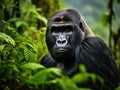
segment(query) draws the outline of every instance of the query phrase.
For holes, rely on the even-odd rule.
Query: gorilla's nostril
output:
[[[63,39],[62,44],[64,44],[68,41],[64,40]]]

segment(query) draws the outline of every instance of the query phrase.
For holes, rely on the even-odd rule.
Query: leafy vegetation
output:
[[[63,5],[60,0],[0,0],[0,90],[52,90],[68,90],[69,87],[69,90],[91,90],[87,88],[80,88],[76,86],[76,83],[86,81],[90,76],[95,82],[96,76],[94,76],[96,75],[87,73],[87,71],[84,66],[81,65],[80,70],[84,72],[81,73],[76,75],[72,78],[71,79],[66,76],[62,75],[61,71],[55,68],[50,68],[48,69],[41,65],[40,66],[40,61],[43,55],[44,55],[48,52],[46,47],[45,40],[45,35],[47,19],[57,10],[64,6]],[[100,77],[96,77],[101,81],[101,83],[103,83],[102,79]],[[77,78],[81,78],[79,82]],[[82,79],[83,75],[87,76],[83,78]]]

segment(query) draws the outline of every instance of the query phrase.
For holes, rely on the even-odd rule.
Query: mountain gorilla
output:
[[[106,45],[100,38],[96,37],[95,36],[91,30],[87,25],[80,14],[76,11],[72,9],[68,9],[66,10],[62,10],[57,12],[49,19],[47,28],[46,37],[46,41],[48,49],[50,53],[44,56],[42,60],[41,59],[41,64],[47,67],[56,67],[60,69],[61,69],[62,73],[71,77],[72,76],[76,73],[78,72],[78,68],[79,64],[84,64],[89,72],[91,72],[101,76],[104,80],[105,81],[105,85],[113,90],[117,85],[118,87],[118,73],[115,62],[110,51]],[[99,89],[103,87],[99,87],[99,85],[93,85],[88,82],[88,86],[92,87],[95,90],[101,90]]]

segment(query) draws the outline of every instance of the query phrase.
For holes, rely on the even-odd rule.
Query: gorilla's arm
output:
[[[52,67],[56,67],[60,69],[62,70],[60,71],[62,71],[64,75],[68,75],[70,77],[74,75],[75,73],[79,72],[78,67],[77,69],[77,64],[75,65],[71,68],[67,70],[63,70],[64,67],[65,69],[64,64],[56,62],[52,57],[50,54],[48,54],[44,56],[41,61],[41,64],[48,68]],[[71,66],[72,66],[72,65],[71,64]],[[67,68],[68,68],[68,67],[67,66]]]
[[[41,64],[44,65],[44,66],[49,68],[50,67],[56,67],[57,63],[51,56],[52,55],[48,54],[44,56],[41,61]]]
[[[100,75],[103,79],[104,77],[105,83],[108,84],[106,85],[111,87],[114,86],[112,87],[118,86],[118,80],[117,76],[118,78],[117,68],[113,59],[112,56],[111,52],[104,42],[105,41],[103,41],[100,39],[96,37],[91,37],[84,39],[80,46],[76,49],[76,58],[79,64],[82,63],[84,64],[89,72],[93,72],[97,74],[98,75]]]

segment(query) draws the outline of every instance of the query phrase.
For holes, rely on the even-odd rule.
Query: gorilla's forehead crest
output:
[[[53,23],[61,23],[65,22],[63,23],[67,22],[67,23],[71,22],[79,26],[80,25],[83,25],[80,27],[83,27],[85,35],[87,36],[85,37],[89,37],[94,36],[93,32],[91,30],[88,26],[79,12],[75,10],[71,9],[67,9],[65,10],[61,10],[57,12],[54,14],[53,15],[48,21],[47,27],[51,26]],[[80,23],[81,21],[81,24]]]
[[[70,21],[77,22],[81,19],[80,15],[77,11],[70,9],[66,9],[68,10],[62,10],[55,13],[49,21],[52,21],[50,20],[58,22],[61,21]]]

